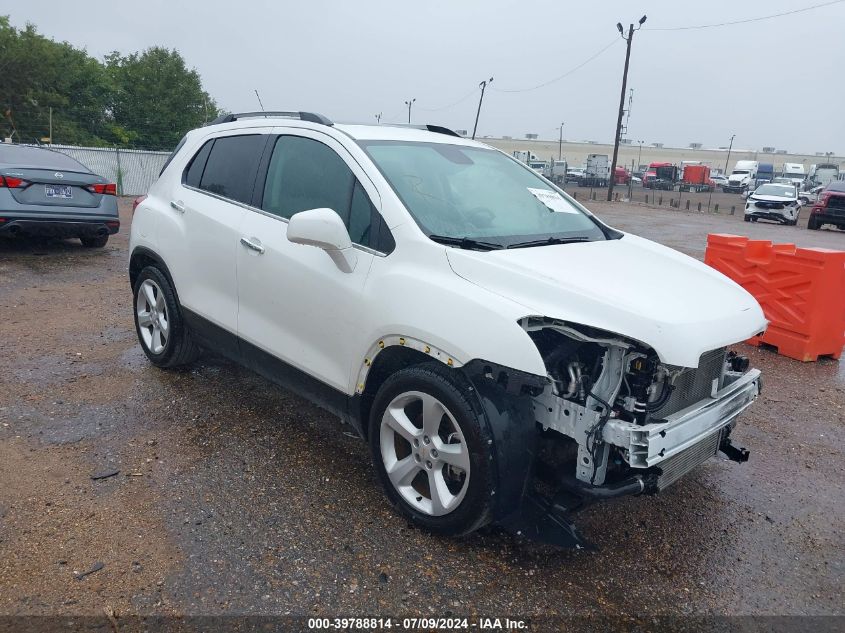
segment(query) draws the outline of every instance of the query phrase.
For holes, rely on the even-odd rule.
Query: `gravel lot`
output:
[[[578,521],[601,549],[594,553],[558,550],[521,541],[493,527],[462,541],[442,540],[412,528],[388,508],[373,474],[365,444],[347,435],[331,416],[240,368],[207,354],[189,370],[165,373],[148,365],[134,336],[126,271],[130,200],[122,200],[123,230],[101,251],[82,249],[77,241],[32,243],[0,241],[0,572],[0,614],[102,615],[107,608],[122,616],[134,614],[462,615],[541,617],[603,614],[621,618],[667,615],[844,615],[845,364],[830,360],[803,364],[743,345],[743,350],[764,373],[764,393],[734,433],[738,443],[751,449],[751,461],[743,466],[715,458],[659,497],[621,499],[588,509]],[[690,213],[635,204],[588,204],[613,225],[656,240],[701,258],[707,232],[730,232],[805,245],[845,249],[845,231],[806,231],[806,216],[797,227],[742,223],[742,216]],[[79,581],[73,577],[100,562],[104,567]],[[92,475],[118,469],[117,475],[94,481]]]

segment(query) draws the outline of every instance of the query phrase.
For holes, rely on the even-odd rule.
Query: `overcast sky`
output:
[[[157,45],[178,49],[202,77],[205,86],[223,108],[234,111],[259,109],[253,89],[259,89],[265,108],[313,110],[338,121],[373,122],[380,111],[386,121],[407,121],[406,99],[416,98],[412,115],[414,123],[435,123],[472,130],[481,79],[495,77],[484,99],[478,134],[495,136],[537,133],[542,138],[556,138],[562,120],[566,139],[612,142],[626,48],[615,27],[618,20],[627,26],[647,13],[649,21],[634,37],[628,86],[634,90],[628,137],[678,146],[700,141],[706,147],[724,146],[735,133],[735,147],[753,149],[771,146],[795,152],[845,151],[845,85],[843,81],[845,2],[789,16],[718,28],[666,31],[655,29],[741,20],[818,4],[825,0],[778,0],[683,2],[676,0],[561,2],[525,0],[420,0],[292,1],[146,0],[142,3],[99,0],[76,2],[0,0],[0,14],[9,14],[15,27],[32,21],[44,35],[82,47],[98,58],[113,50],[126,53]],[[534,87],[567,73],[610,44],[606,51],[570,75],[534,91],[502,92]]]

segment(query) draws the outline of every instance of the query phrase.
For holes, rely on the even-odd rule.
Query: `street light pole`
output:
[[[640,169],[641,163],[641,153],[644,140],[640,140],[638,141],[639,147],[637,163],[637,169]]]
[[[411,113],[412,105],[416,100],[417,99],[413,98],[409,100],[404,102],[408,107],[408,123],[410,126],[411,122]]]
[[[559,130],[559,155],[558,160],[561,161],[562,159],[562,131],[564,126],[564,122],[561,122],[561,124]]]
[[[489,80],[485,80],[479,83],[479,87],[481,88],[481,92],[475,122],[473,130],[472,139],[475,139],[480,112],[481,107],[485,90],[488,84],[493,82],[493,77],[490,77]]]
[[[639,21],[637,29],[635,29],[633,24],[629,24],[628,36],[626,37],[621,23],[617,23],[617,28],[627,44],[620,99],[617,123],[614,142],[614,149],[608,188],[607,200],[611,202],[615,180],[615,171],[617,164],[625,100],[631,48],[632,41],[635,30],[639,30],[646,21],[646,17],[644,14]]]
[[[726,160],[725,167],[725,173],[727,176],[728,170],[728,166],[733,143],[735,136],[735,134],[731,136],[729,148]]]

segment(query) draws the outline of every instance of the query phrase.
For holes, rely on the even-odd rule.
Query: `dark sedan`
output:
[[[46,149],[0,143],[0,235],[23,236],[50,236],[64,238],[78,237],[85,247],[105,247],[110,235],[118,232],[120,224],[118,214],[115,184],[92,172],[82,164],[64,154]]]

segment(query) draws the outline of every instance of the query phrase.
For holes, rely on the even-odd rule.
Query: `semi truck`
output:
[[[610,176],[610,168],[608,155],[598,154],[588,154],[587,159],[584,178],[580,181],[582,186],[593,187],[607,187]]]
[[[546,164],[543,174],[547,179],[561,186],[565,184],[567,168],[567,162],[564,160],[558,160],[551,158]]]
[[[741,160],[736,162],[735,167],[728,178],[728,182],[722,186],[723,191],[727,193],[741,193],[749,190],[755,188],[758,167],[759,165],[757,161]]]
[[[838,179],[840,171],[838,164],[824,163],[823,164],[811,165],[807,179],[811,187],[820,186],[826,186],[831,182]]]
[[[647,188],[667,190],[673,190],[679,179],[679,171],[678,167],[671,163],[651,163],[643,179],[643,186]]]
[[[798,186],[802,186],[806,178],[806,173],[803,164],[797,163],[784,163],[782,167],[781,177],[789,179],[789,181]]]
[[[702,192],[710,191],[713,186],[710,167],[706,165],[696,164],[689,164],[684,166],[681,182],[678,188],[682,191]]]
[[[757,175],[755,180],[757,188],[758,187],[763,184],[774,182],[773,181],[775,177],[774,165],[770,163],[758,163]]]

